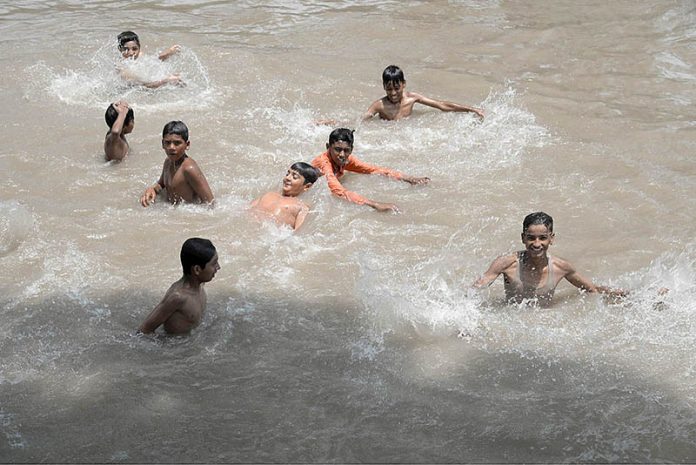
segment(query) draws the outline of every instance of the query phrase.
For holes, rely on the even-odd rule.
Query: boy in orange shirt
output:
[[[427,177],[412,177],[390,169],[364,163],[352,154],[354,140],[353,131],[345,128],[340,128],[332,131],[327,144],[327,151],[316,157],[310,164],[316,168],[327,178],[328,185],[332,193],[349,201],[362,205],[367,205],[379,211],[388,211],[399,212],[399,208],[394,204],[377,202],[345,189],[339,181],[346,171],[350,171],[365,174],[380,174],[415,185],[426,184],[431,180]]]

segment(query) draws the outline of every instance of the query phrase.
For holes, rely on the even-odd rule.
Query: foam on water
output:
[[[0,201],[0,258],[7,256],[18,249],[31,235],[34,229],[34,219],[32,214],[26,207],[15,201]]]
[[[24,71],[27,76],[25,94],[28,100],[40,100],[47,96],[72,106],[105,109],[111,103],[123,98],[137,111],[147,112],[170,111],[180,109],[210,108],[216,99],[216,91],[210,81],[207,70],[195,53],[187,47],[182,47],[180,52],[163,61],[152,55],[142,55],[136,60],[123,60],[112,42],[98,49],[92,57],[86,61],[84,69],[54,69],[42,61],[30,66]],[[128,84],[119,74],[121,67],[145,82],[158,80],[173,74],[179,74],[185,86],[166,85],[156,89],[150,89],[140,86]]]

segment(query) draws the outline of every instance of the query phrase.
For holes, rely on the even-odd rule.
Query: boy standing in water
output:
[[[311,163],[322,175],[326,176],[328,185],[333,194],[360,205],[367,205],[379,211],[387,211],[400,212],[396,204],[376,202],[344,188],[339,181],[346,171],[351,171],[364,174],[380,174],[415,185],[426,184],[431,180],[427,177],[416,177],[408,176],[396,171],[364,163],[352,155],[354,138],[352,130],[341,128],[332,131],[329,137],[329,141],[326,145],[327,151],[316,157]]]
[[[217,252],[210,240],[198,238],[190,238],[184,242],[180,255],[183,271],[183,277],[171,285],[161,302],[157,305],[140,326],[139,331],[146,334],[153,333],[160,325],[164,325],[164,330],[169,334],[186,334],[199,325],[207,304],[207,298],[203,285],[212,280],[216,273],[220,269]]]
[[[110,128],[105,137],[104,148],[105,156],[107,161],[115,160],[120,161],[126,157],[129,151],[129,145],[124,135],[131,133],[134,127],[134,114],[133,109],[129,107],[126,101],[120,101],[109,105],[106,111],[105,116],[106,123]]]
[[[186,152],[190,145],[188,129],[182,121],[171,121],[165,125],[163,131],[162,146],[167,156],[164,162],[161,175],[156,184],[146,189],[140,200],[142,205],[146,207],[153,203],[160,192],[165,188],[168,201],[173,204],[181,202],[191,202],[212,204],[214,200],[213,195],[206,179],[195,161],[189,157]]]
[[[118,43],[118,47],[124,59],[130,59],[135,60],[139,58],[141,54],[140,42],[137,34],[131,31],[124,31],[117,36]],[[121,75],[125,80],[134,82],[148,88],[157,88],[167,84],[182,85],[183,83],[178,74],[174,74],[160,80],[147,82],[140,79],[127,69],[121,69]],[[181,50],[181,46],[177,44],[172,46],[163,52],[159,54],[158,58],[163,61]]]
[[[252,202],[252,208],[271,217],[279,224],[288,226],[296,230],[302,225],[309,211],[309,207],[305,203],[298,199],[299,195],[308,190],[316,180],[318,176],[317,170],[305,162],[296,162],[289,168],[284,178],[281,193],[269,192]]]
[[[546,253],[554,239],[553,226],[553,219],[544,212],[536,212],[526,216],[523,222],[522,241],[525,246],[525,250],[509,255],[502,256],[493,261],[489,268],[479,279],[474,282],[473,287],[478,288],[489,286],[499,275],[503,274],[506,300],[518,303],[528,299],[532,300],[542,306],[549,306],[551,302],[557,284],[564,278],[576,287],[591,293],[601,293],[616,297],[623,297],[627,295],[627,291],[596,285],[576,271],[572,264],[565,260],[558,257],[552,257]]]
[[[413,92],[405,91],[406,82],[403,71],[398,67],[394,65],[390,65],[384,71],[382,76],[383,86],[386,92],[386,96],[372,103],[364,115],[362,120],[368,120],[378,114],[381,119],[388,120],[398,120],[410,116],[414,106],[417,103],[436,108],[442,111],[449,112],[473,112],[483,120],[484,112],[480,109],[450,102],[432,99]]]

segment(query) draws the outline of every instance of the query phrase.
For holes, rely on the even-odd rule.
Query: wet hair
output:
[[[397,66],[391,65],[387,66],[383,72],[382,77],[383,85],[385,86],[389,83],[401,84],[405,82],[404,72]]]
[[[105,113],[105,120],[108,127],[111,128],[115,122],[118,117],[118,112],[114,106],[114,104],[110,104]],[[124,125],[129,124],[134,118],[134,112],[132,108],[129,108],[124,121]]]
[[[553,232],[553,220],[551,216],[543,212],[536,212],[528,215],[524,218],[523,223],[523,232],[527,230],[531,225],[540,224],[545,225],[549,231],[549,232]]]
[[[188,141],[189,135],[188,127],[181,121],[171,121],[165,125],[163,129],[162,137],[164,138],[166,135],[171,134],[179,135],[185,140],[183,141]]]
[[[216,250],[214,246],[210,240],[201,238],[189,238],[183,243],[180,254],[180,257],[184,275],[190,275],[192,266],[198,265],[203,268],[214,257]]]
[[[333,130],[330,134],[329,139],[329,146],[336,142],[340,141],[344,141],[348,143],[352,148],[354,143],[354,130],[343,128],[338,128]]]
[[[122,50],[126,43],[133,41],[140,47],[140,43],[138,35],[134,32],[130,31],[124,31],[117,36],[118,44],[119,49]]]
[[[314,184],[318,177],[318,173],[316,169],[308,163],[302,162],[297,162],[291,165],[290,169],[295,171],[299,173],[304,179],[304,183]]]

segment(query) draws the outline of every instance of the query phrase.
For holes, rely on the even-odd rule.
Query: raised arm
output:
[[[192,162],[185,169],[184,173],[186,180],[202,203],[211,204],[214,202],[213,194],[205,177],[196,163]]]
[[[114,107],[117,111],[118,115],[116,120],[112,126],[106,138],[104,147],[106,159],[109,160],[122,160],[127,154],[128,150],[128,146],[121,137],[125,120],[129,109],[128,103],[124,101],[120,101],[113,104]]]
[[[185,303],[185,298],[175,292],[174,293],[165,295],[163,299],[152,311],[144,321],[138,328],[139,331],[146,334],[153,333],[158,327],[164,323],[171,317],[173,313],[182,308]]]
[[[181,46],[177,44],[175,44],[164,51],[160,53],[158,58],[163,61],[167,59],[173,55],[181,51]]]
[[[432,99],[412,92],[411,95],[415,98],[416,102],[428,106],[447,112],[470,112],[474,113],[482,119],[484,118],[484,113],[482,109],[472,107],[456,103]]]

